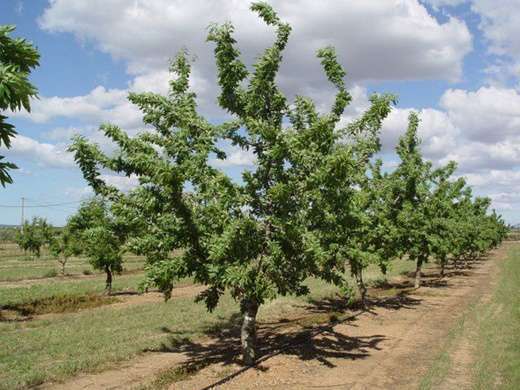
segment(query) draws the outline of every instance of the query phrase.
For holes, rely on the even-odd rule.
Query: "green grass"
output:
[[[202,304],[195,304],[190,297],[176,298],[166,303],[153,303],[129,305],[114,307],[107,305],[85,310],[22,322],[0,322],[0,388],[21,388],[53,380],[63,380],[79,373],[105,369],[117,362],[127,360],[147,350],[175,345],[180,339],[196,341],[210,332],[231,326],[236,323],[239,311],[238,305],[226,294],[215,311],[209,314]],[[4,288],[0,290],[1,304],[18,304],[38,298],[65,295],[78,295],[101,291],[104,286],[101,278],[67,282],[53,282],[21,288]],[[277,321],[304,313],[311,301],[336,296],[337,288],[317,280],[308,280],[312,293],[305,297],[282,297],[262,306],[259,315],[259,323]],[[136,286],[142,275],[125,275],[116,278],[113,285],[116,290]],[[303,327],[330,320],[330,314],[309,316],[298,325]],[[412,262],[401,261],[390,271],[390,276],[413,269]],[[382,278],[378,270],[372,267],[366,274],[366,281]],[[165,373],[164,377],[175,378],[186,373],[176,371]]]
[[[475,365],[474,374],[474,389],[520,389],[520,246],[515,246],[510,251],[506,260],[501,263],[501,277],[491,302],[481,306],[477,319],[479,340],[478,341],[478,359]]]
[[[40,283],[27,286],[13,287],[0,287],[0,307],[8,305],[19,305],[39,299],[49,298],[59,296],[76,296],[103,292],[105,285],[104,276],[93,278],[62,281],[50,281],[46,283]],[[139,283],[143,278],[143,274],[130,274],[128,275],[115,275],[113,283],[113,291],[132,290],[136,290]]]
[[[49,254],[46,248],[43,249],[40,258],[24,254],[15,243],[0,243],[0,281],[17,281],[27,279],[34,279],[52,277],[56,276],[58,269],[61,273],[61,266],[54,257]],[[82,275],[84,270],[90,270],[91,268],[86,258],[81,257],[74,257],[69,259],[66,266],[66,274],[75,276]],[[142,257],[129,254],[124,255],[124,267],[125,271],[143,270],[144,260]],[[96,273],[101,273],[98,271],[92,271]]]
[[[516,245],[509,252],[506,259],[500,263],[500,276],[490,302],[476,302],[471,303],[454,325],[444,340],[427,373],[422,379],[419,387],[423,390],[435,388],[442,383],[454,362],[451,356],[461,337],[468,337],[471,344],[475,347],[474,356],[476,360],[472,366],[471,388],[480,390],[495,389],[520,389],[520,246]]]

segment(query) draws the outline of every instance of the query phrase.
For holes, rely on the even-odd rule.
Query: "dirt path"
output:
[[[409,283],[395,283],[387,289],[371,290],[372,296],[378,296],[366,312],[353,312],[347,321],[306,329],[291,327],[290,321],[260,326],[261,352],[264,356],[256,368],[245,370],[236,363],[238,336],[234,330],[197,343],[187,342],[170,352],[150,353],[112,369],[97,374],[83,375],[61,385],[46,385],[45,389],[123,389],[136,388],[150,380],[160,372],[173,367],[185,367],[179,372],[187,378],[172,385],[170,389],[201,389],[218,384],[215,388],[232,389],[416,389],[421,379],[435,362],[449,333],[473,303],[490,296],[497,273],[497,265],[512,244],[506,243],[487,260],[476,263],[469,269],[460,271],[452,270],[450,277],[441,280],[430,270],[425,278],[427,286],[417,291],[410,290]],[[464,388],[471,365],[473,350],[469,339],[462,337],[450,351],[452,365],[444,383],[434,388]],[[310,309],[309,315],[329,313],[334,309],[334,302],[323,302]],[[288,346],[281,351],[277,348]]]

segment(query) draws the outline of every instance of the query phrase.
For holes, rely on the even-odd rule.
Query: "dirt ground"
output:
[[[199,342],[186,342],[169,351],[146,354],[134,360],[97,374],[82,375],[66,383],[44,385],[44,389],[132,389],[148,383],[161,372],[172,367],[181,367],[184,379],[171,385],[170,389],[202,389],[206,388],[233,389],[415,389],[434,362],[450,332],[472,305],[490,298],[498,273],[498,264],[512,243],[506,243],[485,259],[473,263],[466,269],[449,269],[445,278],[440,278],[436,269],[427,270],[424,278],[425,286],[418,290],[412,290],[410,278],[402,278],[380,288],[370,290],[370,302],[366,310],[343,312],[338,319],[321,326],[302,327],[302,318],[291,318],[275,323],[265,323],[259,325],[260,357],[257,367],[246,369],[238,364],[239,337],[236,328]],[[471,329],[458,338],[449,352],[452,363],[442,383],[433,387],[444,389],[462,389],[470,387],[470,371],[474,355],[474,347],[471,343]],[[339,310],[337,302],[329,301],[308,306],[307,316],[326,315]]]

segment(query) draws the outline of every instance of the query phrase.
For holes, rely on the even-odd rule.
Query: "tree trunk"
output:
[[[416,262],[415,282],[414,288],[415,287],[416,289],[420,287],[421,285],[421,272],[423,260],[421,257],[419,257]]]
[[[68,259],[64,258],[61,263],[62,267],[62,275],[65,276],[65,268],[67,260]]]
[[[243,321],[241,331],[241,340],[243,359],[244,363],[249,366],[254,365],[256,358],[256,318],[258,310],[258,304],[255,300],[247,299],[244,300],[242,305],[243,315]]]
[[[441,264],[441,269],[440,273],[441,277],[444,277],[445,273],[445,265],[446,265],[445,261],[442,261]]]
[[[365,284],[363,280],[362,269],[360,266],[355,275],[356,275],[356,280],[361,299],[361,303],[364,308],[366,304],[366,299],[367,289]]]
[[[105,271],[107,276],[106,281],[105,293],[108,295],[112,294],[111,293],[112,285],[112,272],[109,266],[105,266]]]

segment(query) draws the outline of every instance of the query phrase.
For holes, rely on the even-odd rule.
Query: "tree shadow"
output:
[[[268,367],[263,364],[266,360],[277,355],[295,356],[304,361],[317,361],[329,368],[335,367],[334,359],[349,359],[354,360],[367,358],[372,351],[380,349],[379,344],[387,338],[383,335],[378,334],[367,336],[352,337],[338,332],[333,327],[340,321],[332,321],[325,324],[302,329],[294,327],[280,331],[276,323],[259,323],[258,330],[257,361],[254,367],[244,367],[207,388],[212,388],[228,381],[248,369],[267,371]],[[242,365],[240,354],[240,328],[238,324],[241,320],[241,315],[237,312],[230,320],[228,324],[221,325],[219,329],[209,328],[206,333],[213,337],[208,343],[196,342],[189,339],[180,337],[181,332],[176,332],[166,328],[160,329],[168,335],[168,340],[156,349],[148,349],[143,352],[163,352],[182,353],[188,358],[180,367],[183,371],[193,373],[213,364],[218,364],[224,366],[232,364]],[[286,324],[293,321],[283,321]]]
[[[413,287],[413,280],[386,281],[371,288],[364,307],[360,302],[349,304],[345,298],[338,296],[319,299],[309,299],[308,303],[298,306],[305,314],[288,318],[281,318],[275,321],[258,322],[257,363],[252,367],[243,367],[232,374],[206,388],[209,389],[222,384],[250,369],[265,371],[269,368],[262,363],[274,356],[281,355],[294,356],[303,361],[318,361],[326,367],[335,367],[334,359],[365,359],[380,348],[379,344],[387,338],[382,334],[354,337],[336,331],[334,326],[347,321],[349,326],[356,327],[356,318],[366,312],[377,315],[376,307],[392,310],[414,310],[423,300],[415,294],[417,290]],[[161,329],[168,336],[158,349],[144,351],[183,353],[187,359],[180,367],[186,372],[195,373],[205,367],[215,364],[224,366],[234,364],[242,365],[240,354],[240,327],[242,316],[238,313],[216,325],[208,326],[203,333],[211,338],[208,342],[198,342],[182,336],[183,332],[176,332],[166,327]],[[445,277],[436,272],[426,271],[423,275],[423,286],[433,288],[450,288],[448,282],[449,276],[468,276],[469,272],[451,269]],[[321,318],[321,325],[315,324],[317,318]],[[393,289],[391,296],[385,295]]]

